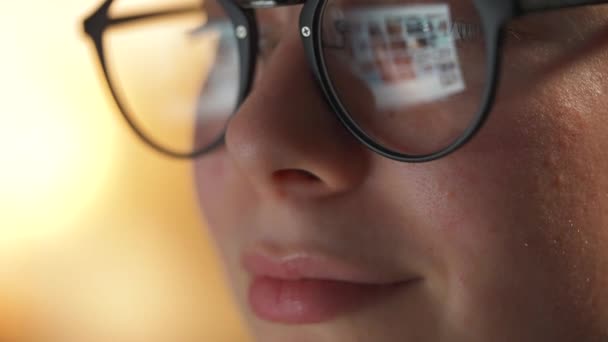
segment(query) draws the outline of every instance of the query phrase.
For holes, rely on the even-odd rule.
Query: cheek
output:
[[[521,91],[504,89],[487,124],[472,142],[452,156],[424,168],[425,175],[417,175],[418,212],[427,217],[426,238],[434,241],[446,264],[446,284],[454,295],[447,301],[456,319],[485,321],[494,318],[517,324],[517,317],[525,317],[541,325],[563,321],[565,327],[568,316],[580,317],[574,324],[582,324],[593,312],[591,296],[606,281],[597,277],[597,271],[603,264],[608,238],[602,228],[607,225],[608,200],[607,157],[608,140],[605,135],[608,125],[606,109],[608,102],[595,96],[598,80],[588,87],[571,74],[555,74],[543,80],[543,84],[519,85]],[[552,322],[537,319],[541,315],[555,318]],[[586,72],[578,68],[576,73]]]
[[[221,247],[227,244],[237,236],[235,231],[236,223],[234,220],[234,213],[239,211],[243,206],[244,191],[236,196],[231,190],[239,187],[228,186],[237,179],[235,171],[225,151],[221,149],[211,154],[198,159],[195,163],[194,170],[197,189],[197,193],[200,207],[205,220],[210,231]],[[241,197],[241,200],[235,200]]]
[[[494,222],[485,229],[499,233],[502,222],[525,223],[523,233],[511,231],[509,236],[519,235],[523,238],[531,238],[530,234],[552,235],[548,231],[560,231],[567,222],[590,222],[602,218],[595,214],[602,212],[598,204],[606,202],[606,198],[599,195],[606,192],[608,159],[607,155],[608,139],[604,133],[608,127],[608,101],[601,95],[608,92],[608,72],[598,73],[599,67],[594,58],[581,62],[573,62],[551,71],[534,82],[521,82],[506,76],[493,111],[487,123],[474,140],[463,149],[436,166],[439,192],[445,195],[434,200],[446,208],[448,222],[462,222],[476,217],[483,222]],[[554,227],[540,232],[540,227]]]
[[[227,180],[226,167],[226,158],[224,158],[221,152],[217,152],[199,159],[195,162],[195,166],[194,170],[198,196],[203,210],[207,208],[213,208],[218,199],[221,199],[224,195],[225,184]],[[214,210],[209,210],[213,212]]]

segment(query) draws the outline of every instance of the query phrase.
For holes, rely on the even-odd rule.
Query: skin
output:
[[[285,33],[263,64],[253,91],[229,123],[225,146],[196,161],[195,169],[200,205],[224,262],[234,293],[253,334],[260,341],[608,341],[608,172],[608,34],[608,5],[534,15],[511,23],[516,33],[508,37],[504,60],[505,72],[490,119],[476,137],[462,149],[440,160],[419,165],[391,161],[364,148],[341,125],[325,103],[307,67],[297,27],[297,9],[284,9],[276,23]],[[250,276],[240,267],[240,253],[261,242],[284,248],[295,245],[351,260],[371,260],[420,277],[423,281],[394,298],[321,324],[287,325],[266,322],[253,316],[246,297]]]

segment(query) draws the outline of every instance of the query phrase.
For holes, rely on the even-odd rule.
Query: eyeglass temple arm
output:
[[[183,7],[169,10],[152,12],[141,14],[109,19],[113,25],[117,25],[143,19],[150,19],[152,18],[170,15],[177,15],[195,11],[202,10],[202,6],[192,6],[188,7]],[[264,8],[304,4],[307,0],[236,0],[236,2],[240,7],[251,9]]]
[[[545,10],[558,9],[558,8],[578,6],[591,5],[595,4],[608,3],[608,0],[516,0],[517,6],[518,4],[520,10],[524,13]]]
[[[185,7],[168,10],[151,12],[135,15],[126,16],[114,18],[111,18],[110,21],[112,25],[117,25],[127,23],[133,21],[145,19],[150,19],[158,17],[183,14],[201,10],[203,8],[199,6],[193,6],[189,7]]]
[[[133,21],[171,15],[177,15],[195,11],[202,10],[202,6],[192,6],[188,7],[183,7],[169,10],[150,12],[136,15],[113,18],[109,19],[112,25],[117,25],[127,23]],[[253,9],[286,6],[304,4],[306,0],[236,0],[238,5],[244,8]]]

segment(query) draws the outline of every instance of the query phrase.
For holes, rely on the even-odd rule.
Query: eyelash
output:
[[[452,24],[450,31],[453,37],[456,42],[463,41],[468,41],[475,40],[483,38],[483,30],[479,24],[455,21]]]
[[[452,31],[455,43],[457,44],[472,43],[481,42],[485,40],[484,33],[482,27],[478,24],[461,22],[455,21],[452,25]],[[517,41],[521,41],[525,39],[521,31],[519,31],[510,27],[506,27],[505,30],[506,37],[513,38]]]

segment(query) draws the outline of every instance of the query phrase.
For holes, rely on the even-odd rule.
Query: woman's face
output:
[[[273,50],[265,56],[252,92],[229,123],[225,146],[196,161],[195,171],[201,207],[223,258],[235,294],[254,335],[263,342],[278,341],[603,341],[608,339],[608,126],[608,5],[543,13],[514,22],[504,50],[502,79],[496,104],[486,125],[472,141],[452,155],[430,163],[414,164],[391,161],[367,150],[350,135],[327,106],[309,70],[297,27],[299,7],[264,10],[259,20],[283,33]]]

